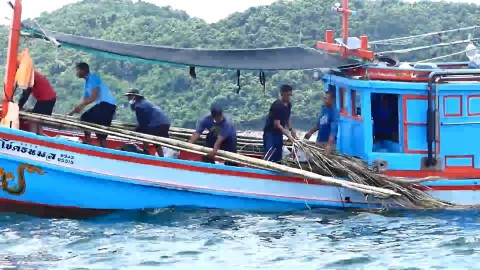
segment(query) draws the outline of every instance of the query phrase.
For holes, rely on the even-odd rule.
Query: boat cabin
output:
[[[375,66],[359,67],[342,71],[334,71],[323,74],[322,79],[327,91],[334,91],[336,98],[336,104],[340,111],[339,132],[337,142],[337,149],[345,154],[358,157],[367,161],[380,171],[406,176],[405,171],[411,172],[411,176],[417,176],[419,171],[459,171],[468,174],[480,169],[480,147],[475,147],[474,140],[480,136],[480,69],[468,69],[468,63],[448,63],[444,64],[425,64],[417,65],[401,64],[402,68],[396,67]]]

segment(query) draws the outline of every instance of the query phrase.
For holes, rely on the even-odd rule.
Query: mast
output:
[[[352,13],[352,11],[348,9],[348,0],[343,0],[343,8],[337,8],[337,12],[340,12],[342,15],[342,22],[343,36],[344,44],[347,44],[348,39],[349,35],[348,36],[349,27],[349,23],[348,18]]]
[[[373,59],[375,55],[373,52],[368,50],[368,36],[361,36],[358,44],[349,44],[349,16],[357,14],[352,10],[348,9],[348,0],[342,0],[342,7],[338,3],[331,9],[334,11],[341,14],[342,18],[342,31],[343,29],[342,38],[342,44],[334,44],[334,34],[332,30],[326,30],[325,42],[319,41],[316,44],[317,49],[322,49],[330,53],[334,52],[342,54],[342,56],[346,58],[352,55],[359,57],[365,60],[368,59]],[[352,41],[355,43],[355,40]],[[359,40],[355,38],[357,41]]]
[[[21,21],[22,5],[21,0],[15,0],[15,4],[12,6],[13,10],[12,26],[11,26],[9,39],[8,46],[7,58],[6,62],[4,84],[4,91],[2,101],[2,112],[1,117],[4,118],[7,114],[9,101],[13,99],[15,83],[15,78],[17,67],[17,63],[18,49],[20,37],[21,25]]]

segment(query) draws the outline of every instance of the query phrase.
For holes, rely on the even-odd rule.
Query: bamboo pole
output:
[[[364,185],[320,175],[299,169],[293,168],[259,159],[248,157],[239,154],[218,150],[217,157],[226,160],[263,169],[280,172],[315,181],[320,183],[352,189],[365,194],[369,194],[387,198],[393,196],[400,196],[400,194],[388,189],[375,187]],[[109,127],[102,126],[89,123],[85,124],[74,121],[68,121],[61,119],[55,119],[54,117],[24,112],[20,112],[21,115],[30,120],[48,123],[60,124],[62,125],[105,134],[158,145],[180,150],[191,152],[204,155],[208,154],[213,149],[172,139],[152,136],[131,131]]]
[[[245,142],[239,141],[241,142],[237,142],[237,148],[239,153],[248,154],[263,154],[263,143],[251,142]],[[183,141],[188,141],[192,134],[179,133],[175,133],[169,132],[171,138]],[[201,135],[201,136],[196,142],[196,144],[204,144],[206,137],[205,135]],[[70,121],[74,121],[76,118],[68,117],[56,117],[54,118],[64,119]],[[64,125],[52,125],[52,123],[46,123],[46,125],[57,128],[61,129]],[[126,128],[120,125],[115,126],[120,129],[124,129]],[[127,130],[133,129],[132,127]],[[22,119],[25,117],[21,117]]]
[[[264,139],[245,135],[237,135],[237,142],[252,143],[256,143],[264,145],[263,144],[263,140]],[[187,135],[189,136],[195,132],[195,130],[193,129],[182,128],[176,127],[170,127],[170,134],[175,135],[184,136],[182,135]],[[112,123],[111,127],[121,128],[126,129],[133,130],[137,126],[133,124],[124,123],[119,121],[114,120]],[[53,114],[52,116],[56,118],[65,119],[76,119],[74,118],[75,117],[58,114]],[[285,145],[291,145],[291,142],[288,140],[284,140]],[[205,135],[202,136],[205,137]]]
[[[263,140],[257,138],[245,136],[244,137],[237,135],[237,149],[238,153],[245,154],[255,155],[264,153],[263,144]],[[171,138],[183,141],[188,141],[195,130],[193,130],[182,128],[170,127],[169,133]],[[123,129],[131,130],[135,129],[136,125],[132,124],[124,123],[116,121],[112,121],[112,127]],[[70,116],[54,114],[55,118],[60,119],[64,119],[70,121],[77,119]],[[206,138],[206,134],[202,134],[195,144],[204,144]],[[286,140],[285,145],[286,147],[291,148],[291,142]]]
[[[263,139],[246,135],[237,135],[237,142],[241,144],[254,144],[263,145]],[[191,136],[195,130],[191,129],[175,127],[170,127],[170,134],[180,136]],[[113,119],[111,127],[114,127],[123,129],[134,130],[136,126],[135,124],[124,123]],[[67,120],[76,119],[75,117],[59,114],[52,114],[52,116],[59,119],[63,119]],[[284,145],[291,147],[291,143],[288,139],[284,141]],[[205,139],[206,135],[202,135],[199,139]],[[2,107],[0,104],[0,111]]]
[[[188,138],[192,135],[195,130],[175,127],[170,127],[169,133],[171,136],[186,137],[188,136]],[[254,144],[263,145],[263,140],[259,138],[249,137],[247,136],[237,135],[237,142],[243,144]],[[123,123],[118,121],[112,121],[111,127],[119,128],[123,129],[134,130],[137,125]],[[58,119],[72,120],[76,118],[70,116],[55,114],[53,116]],[[202,135],[200,139],[205,139],[207,135]],[[287,142],[292,144],[289,141]]]

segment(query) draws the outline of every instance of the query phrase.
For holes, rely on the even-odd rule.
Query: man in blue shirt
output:
[[[80,102],[68,115],[79,113],[88,105],[93,103],[94,105],[81,115],[81,120],[90,123],[106,126],[110,126],[116,110],[116,102],[108,87],[103,82],[97,74],[90,73],[89,64],[82,62],[76,65],[76,73],[78,78],[85,79],[85,83],[83,96]],[[106,141],[107,135],[95,133],[101,147],[106,147]],[[89,131],[85,131],[85,143],[90,144],[91,138],[91,134]]]
[[[163,110],[149,101],[145,99],[138,89],[130,89],[130,91],[125,94],[132,110],[135,111],[138,125],[135,131],[142,133],[160,137],[169,138],[169,130],[171,123],[170,119]],[[161,146],[157,145],[156,147],[157,153],[160,157],[163,157],[163,150]],[[148,153],[148,144],[143,142],[144,150]]]
[[[209,132],[206,137],[205,146],[213,149],[207,156],[203,158],[204,162],[214,163],[214,157],[219,149],[230,152],[237,153],[237,145],[236,130],[231,118],[223,114],[223,109],[219,106],[215,105],[212,106],[210,115],[203,117],[195,131],[188,142],[193,144],[197,141],[204,130],[207,129]],[[226,161],[225,165],[236,166],[238,164]]]
[[[315,124],[308,132],[305,136],[305,139],[309,139],[317,131],[318,131],[316,143],[324,147],[327,154],[330,154],[335,148],[338,130],[339,110],[335,106],[335,100],[334,96],[332,92],[326,92],[324,96],[324,103],[321,110],[320,114]]]
[[[274,162],[279,162],[282,160],[283,144],[283,134],[293,142],[296,137],[296,133],[291,124],[291,110],[292,106],[290,101],[293,94],[293,88],[289,85],[282,85],[280,88],[280,96],[271,106],[265,124],[263,137],[264,151],[264,159]]]

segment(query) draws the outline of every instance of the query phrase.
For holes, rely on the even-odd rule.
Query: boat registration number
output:
[[[62,154],[58,157],[57,161],[60,162],[68,164],[74,164],[74,156],[69,155],[65,154]]]

